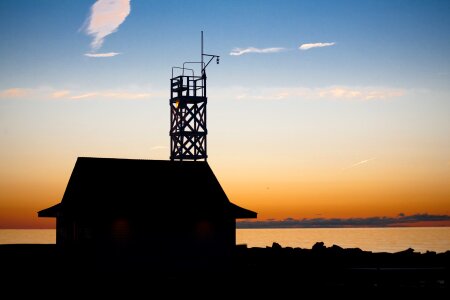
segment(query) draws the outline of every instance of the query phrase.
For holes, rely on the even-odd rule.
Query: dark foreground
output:
[[[141,298],[161,293],[166,296],[157,298],[166,298],[172,295],[195,296],[213,298],[248,296],[254,297],[291,295],[297,298],[310,298],[312,292],[314,298],[323,298],[330,295],[364,299],[394,296],[430,299],[443,299],[449,296],[450,268],[450,251],[443,253],[428,252],[421,254],[410,249],[396,253],[375,253],[354,249],[343,249],[337,246],[325,247],[319,242],[311,249],[283,248],[274,242],[273,247],[257,248],[237,247],[233,262],[224,270],[204,270],[176,272],[172,270],[155,270],[144,268],[137,270],[116,269],[101,270],[91,267],[91,262],[81,259],[67,258],[58,253],[55,245],[0,245],[0,271],[3,290],[10,288],[18,296],[22,294],[49,295],[58,296],[62,292],[72,296],[90,295]]]

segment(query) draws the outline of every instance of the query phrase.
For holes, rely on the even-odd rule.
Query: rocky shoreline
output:
[[[146,269],[136,270],[99,272],[90,268],[90,262],[82,259],[63,258],[54,245],[0,245],[0,259],[2,282],[36,284],[51,283],[53,288],[66,287],[81,279],[82,284],[77,283],[78,289],[103,286],[105,291],[106,286],[114,286],[135,291],[149,286],[155,289],[169,286],[181,286],[193,288],[201,283],[202,289],[214,288],[222,289],[224,294],[239,290],[251,293],[310,291],[325,291],[385,293],[395,291],[404,294],[444,295],[449,293],[450,271],[450,251],[443,253],[428,252],[418,253],[411,249],[395,253],[374,253],[356,248],[344,249],[338,246],[325,247],[323,243],[319,242],[310,249],[283,247],[276,243],[269,247],[261,248],[238,245],[232,263],[225,271],[178,272]]]

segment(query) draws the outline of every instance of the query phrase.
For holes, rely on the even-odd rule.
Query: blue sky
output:
[[[233,201],[258,211],[251,198],[269,185],[283,189],[281,182],[311,182],[329,189],[343,182],[357,184],[363,181],[374,186],[367,193],[375,198],[377,183],[383,182],[396,191],[382,197],[387,199],[410,198],[406,186],[425,181],[423,189],[433,188],[439,191],[435,203],[425,212],[428,196],[420,194],[410,213],[448,213],[450,204],[442,200],[449,194],[450,158],[450,17],[450,1],[288,1],[284,0],[232,1],[153,1],[131,0],[129,10],[103,38],[103,42],[96,50],[91,46],[95,36],[87,33],[95,1],[3,0],[0,4],[0,170],[4,185],[20,181],[25,173],[30,179],[55,189],[52,197],[42,191],[40,203],[50,203],[62,193],[76,157],[87,156],[169,159],[169,82],[171,67],[200,58],[200,31],[205,33],[205,52],[220,55],[220,65],[211,64],[208,68],[208,144],[209,160]],[[276,196],[260,195],[262,217],[302,217],[300,210],[290,213],[288,205],[311,196],[322,199],[316,194],[306,194],[293,188],[290,203],[273,214]],[[387,205],[386,214],[398,213],[405,202]],[[322,213],[323,206],[318,206],[304,214]],[[339,216],[351,216],[353,209],[342,209]],[[45,172],[53,178],[47,182],[41,177]],[[88,57],[101,53],[111,57]],[[301,50],[300,45],[310,45],[308,50]],[[247,52],[241,55],[229,55],[240,51]],[[10,201],[5,195],[0,201]],[[248,191],[240,193],[245,185]]]
[[[115,51],[123,54],[113,59],[103,60],[88,59],[82,55],[89,50],[90,38],[81,30],[93,1],[20,1],[1,1],[1,66],[4,71],[0,81],[6,87],[17,85],[71,85],[90,86],[95,78],[97,89],[100,85],[107,88],[117,84],[164,84],[171,66],[199,56],[199,32],[204,29],[207,50],[221,55],[223,64],[219,69],[211,70],[222,84],[256,84],[317,86],[332,85],[394,85],[407,88],[423,85],[443,88],[447,81],[441,77],[450,69],[446,54],[450,47],[449,34],[450,22],[447,17],[449,1],[157,1],[132,1],[130,14],[114,33],[106,37],[102,52]],[[230,50],[237,48],[255,47],[260,48],[279,47],[288,48],[286,52],[267,55],[245,55],[241,57],[229,57]],[[300,43],[336,42],[334,47],[298,52]],[[255,79],[254,73],[261,74]],[[230,72],[235,74],[231,79]]]

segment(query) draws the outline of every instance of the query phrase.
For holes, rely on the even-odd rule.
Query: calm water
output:
[[[316,242],[320,241],[324,242],[326,246],[338,245],[344,248],[360,248],[364,250],[376,252],[396,252],[411,248],[418,252],[435,251],[439,253],[450,250],[450,227],[439,227],[429,228],[317,228],[313,229],[309,228],[281,229],[237,229],[237,244],[247,244],[248,247],[260,247],[271,246],[274,241],[285,247],[298,247],[310,249]],[[56,235],[55,230],[0,230],[0,244],[34,243],[45,244],[51,244],[56,242]]]
[[[321,241],[328,247],[334,244],[346,248],[360,248],[363,250],[377,252],[396,252],[405,250],[411,248],[418,252],[435,251],[439,253],[450,250],[450,227],[417,227],[413,228],[311,228],[267,229],[237,229],[237,244],[247,244],[248,247],[263,247],[272,245],[272,242],[276,242],[283,246],[306,248],[310,249],[316,242]]]
[[[48,229],[43,230],[39,229],[35,229],[31,230],[27,229],[0,229],[0,244],[56,244],[56,230],[52,229],[48,230]]]

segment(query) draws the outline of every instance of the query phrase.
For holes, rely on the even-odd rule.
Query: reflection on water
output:
[[[412,248],[417,252],[435,251],[439,253],[450,250],[450,227],[410,227],[406,228],[298,228],[276,229],[237,229],[237,244],[247,244],[248,247],[260,247],[271,246],[274,241],[285,247],[297,247],[310,249],[316,242],[324,242],[326,246],[338,245],[344,248],[360,248],[363,250],[377,252],[397,252]]]
[[[434,251],[439,253],[450,250],[450,227],[425,227],[417,228],[301,228],[277,229],[237,229],[237,244],[247,244],[248,247],[262,247],[271,246],[274,241],[285,247],[297,247],[310,249],[317,242],[324,242],[326,246],[338,245],[344,248],[360,248],[367,251],[380,252],[396,252],[405,250],[411,248],[418,252]],[[0,244],[54,244],[56,241],[56,230],[52,229],[48,230],[16,230],[4,229],[0,231]]]
[[[25,229],[0,229],[0,244],[56,244],[56,229],[31,229],[33,230]]]

